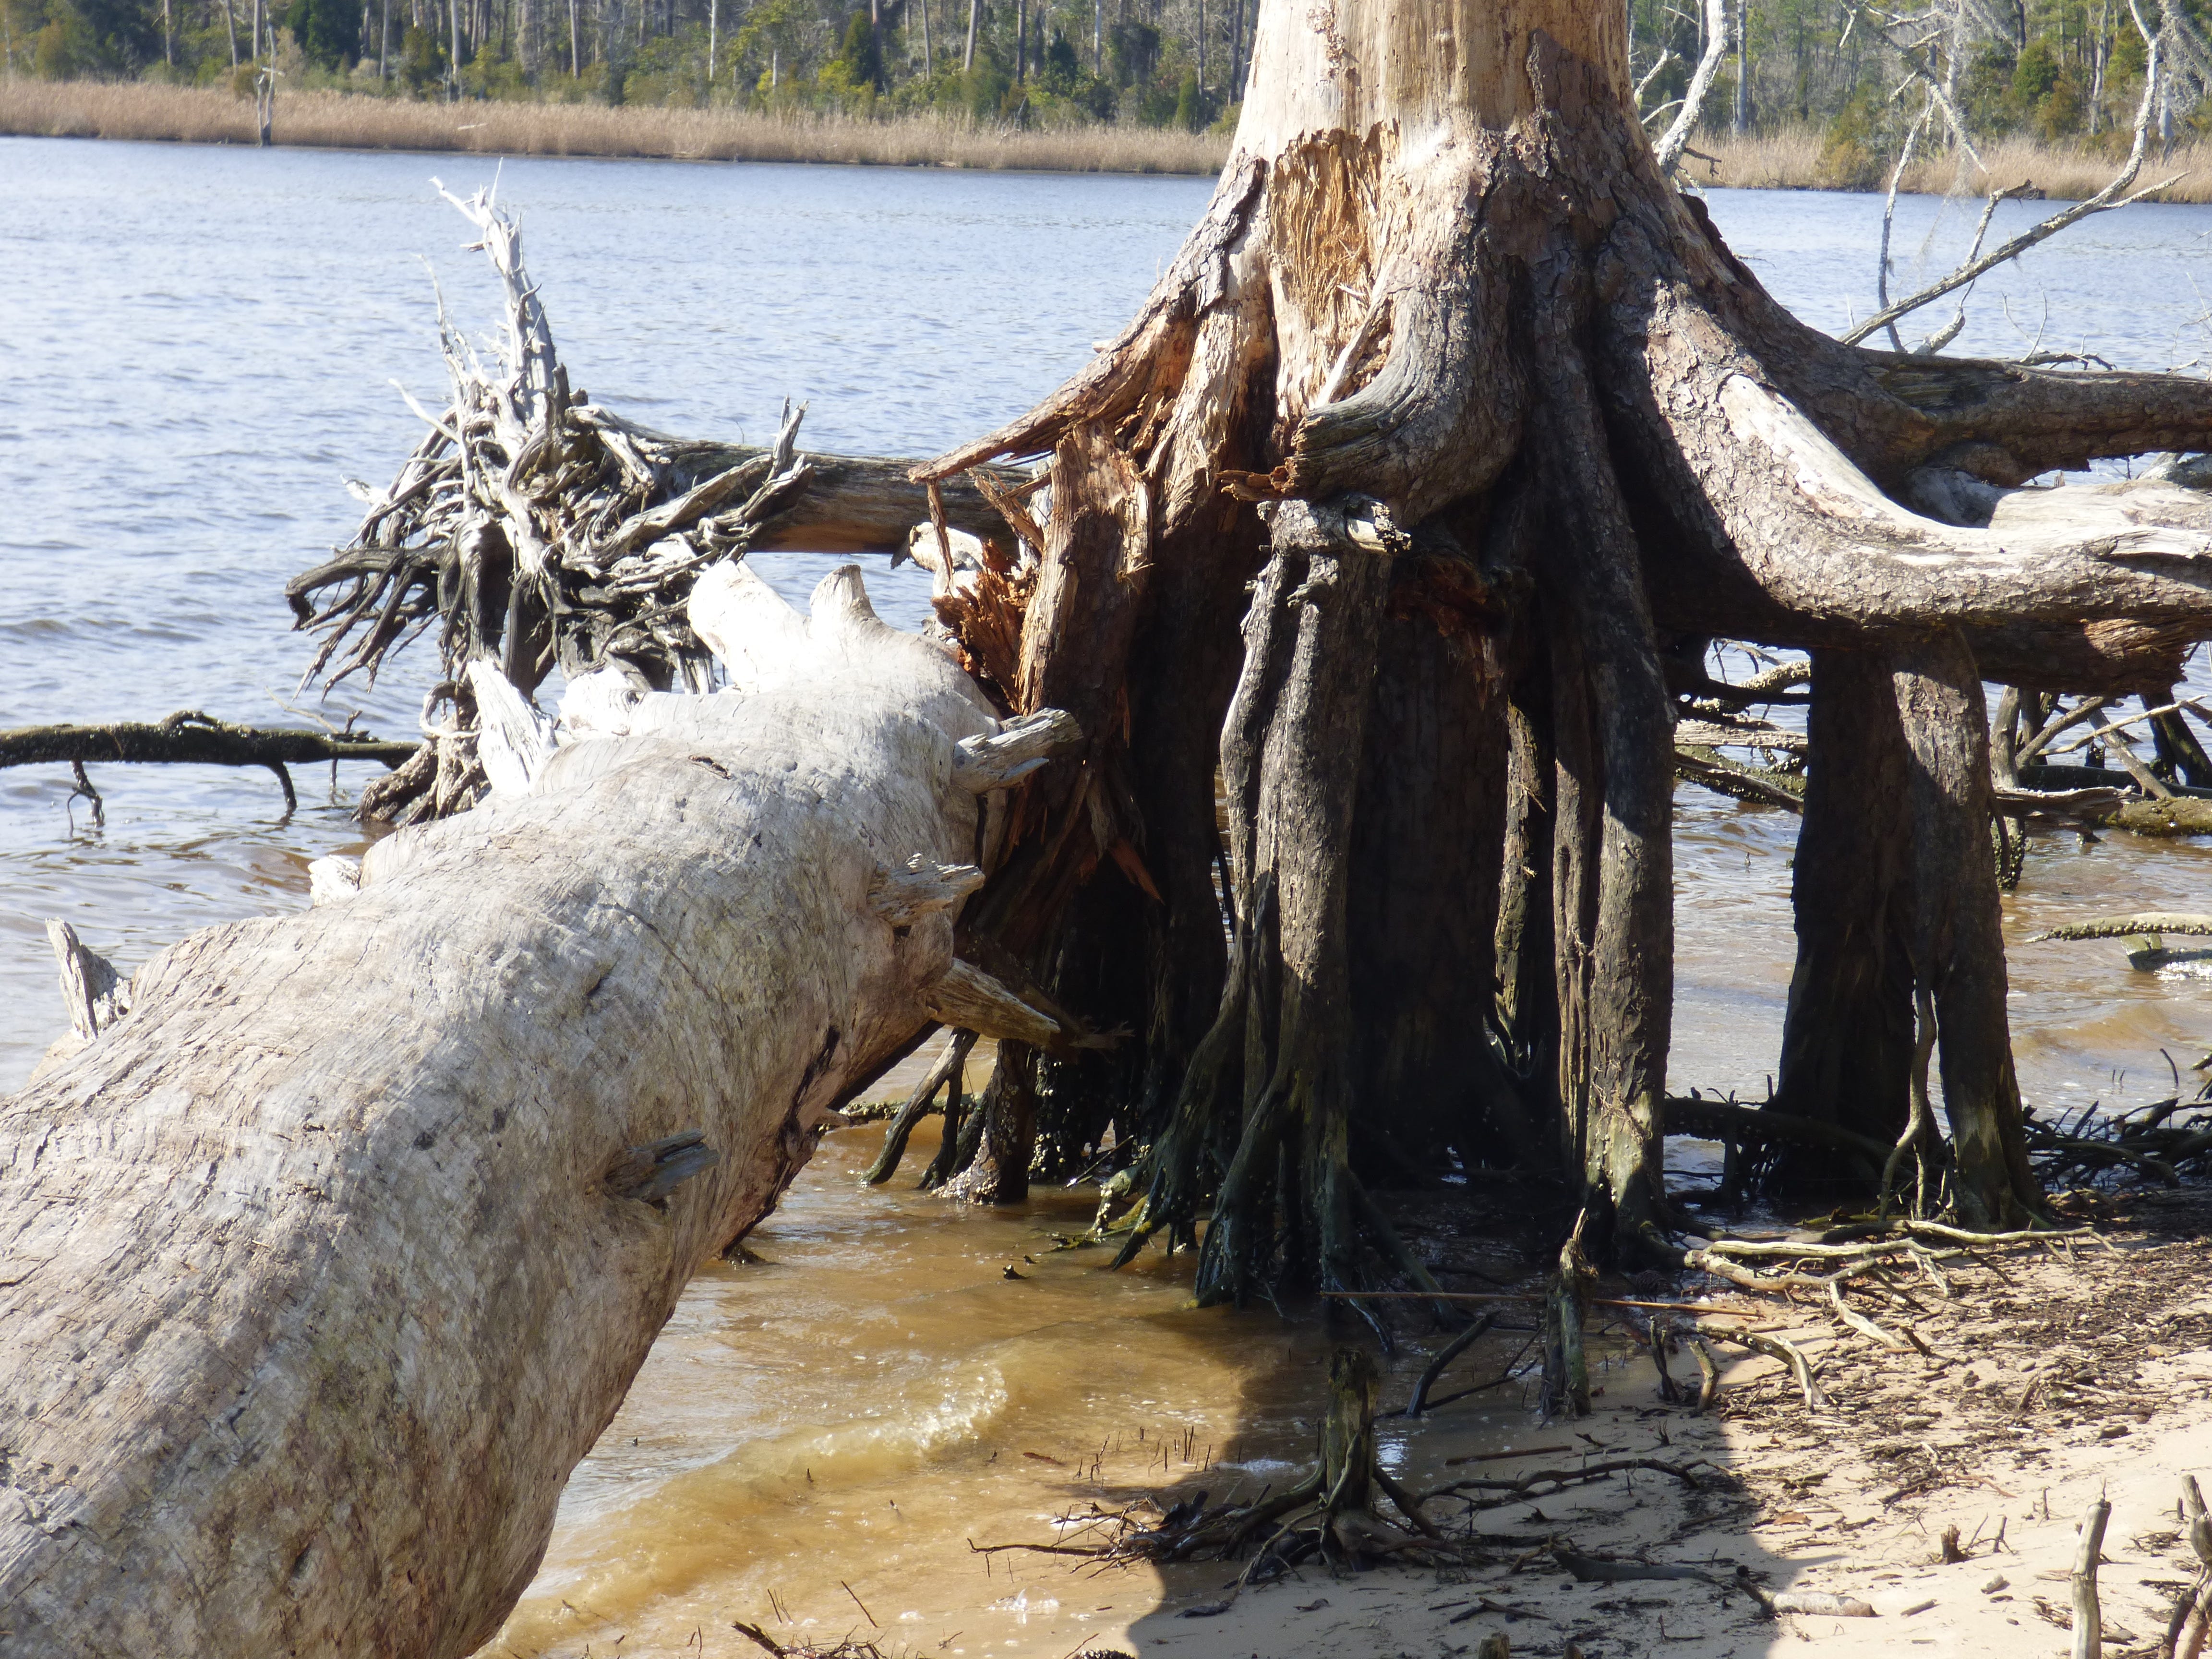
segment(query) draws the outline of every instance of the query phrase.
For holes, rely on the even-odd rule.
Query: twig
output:
[[[841,1586],[868,1620],[872,1626],[878,1629],[882,1628],[848,1583],[840,1579]]]
[[[1536,1485],[1546,1484],[1562,1488],[1627,1471],[1649,1471],[1671,1475],[1694,1490],[1703,1486],[1692,1464],[1674,1463],[1656,1459],[1638,1457],[1611,1460],[1571,1470],[1547,1469],[1528,1472],[1513,1480],[1469,1478],[1451,1481],[1420,1494],[1417,1501],[1423,1504],[1438,1497],[1471,1491],[1509,1493],[1517,1497],[1527,1495]]]

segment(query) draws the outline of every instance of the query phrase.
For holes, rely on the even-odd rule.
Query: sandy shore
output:
[[[1337,1574],[1310,1566],[1242,1595],[1226,1614],[1190,1618],[1188,1609],[1220,1600],[1231,1565],[1115,1568],[1039,1555],[997,1575],[989,1595],[1025,1594],[1043,1615],[1005,1647],[1024,1653],[1340,1659],[1473,1653],[1495,1631],[1516,1655],[1673,1655],[1698,1659],[1796,1652],[1802,1642],[1849,1654],[2040,1655],[2069,1652],[2069,1577],[2081,1514],[2101,1492],[2112,1506],[2100,1579],[2106,1655],[2150,1654],[2196,1567],[2176,1515],[2183,1473],[2212,1470],[2211,1202],[2194,1193],[2146,1194],[2106,1217],[2110,1247],[1957,1260],[1946,1268],[1953,1296],[1916,1280],[1909,1322],[1929,1352],[1890,1353],[1815,1310],[1765,1323],[1805,1346],[1833,1408],[1813,1414],[1778,1361],[1755,1357],[1726,1371],[1717,1410],[1705,1417],[1658,1401],[1650,1364],[1620,1340],[1589,1419],[1541,1425],[1517,1398],[1479,1397],[1384,1436],[1402,1480],[1419,1491],[1476,1471],[1491,1479],[1638,1456],[1686,1469],[1691,1480],[1648,1469],[1513,1497],[1475,1515],[1451,1498],[1428,1506],[1452,1534],[1473,1528],[1474,1565]],[[1559,1564],[1559,1546],[1583,1558],[1703,1569],[1713,1580],[1581,1583]],[[1873,1617],[1765,1613],[1731,1580],[1741,1568],[1767,1590],[1856,1598]],[[916,1641],[881,1652],[968,1653],[967,1643],[916,1632]],[[1401,1356],[1385,1400],[1401,1399],[1419,1356]],[[1196,1474],[1154,1495],[1170,1504],[1208,1481]],[[1084,1492],[1070,1482],[1070,1508],[1133,1496]],[[1960,1560],[1941,1560],[1948,1528],[1957,1528]]]

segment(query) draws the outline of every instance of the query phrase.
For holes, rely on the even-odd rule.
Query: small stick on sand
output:
[[[2072,1577],[2073,1632],[2072,1659],[2101,1659],[2101,1618],[2096,1575],[2102,1542],[2110,1513],[2109,1502],[2101,1495],[2087,1509],[2080,1529],[2080,1541]]]

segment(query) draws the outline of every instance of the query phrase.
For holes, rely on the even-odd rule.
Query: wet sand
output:
[[[2036,1653],[2061,1645],[2032,1598],[2063,1607],[2072,1525],[2095,1477],[2115,1482],[2114,1538],[2159,1530],[2179,1469],[2212,1462],[2212,1297],[2203,1294],[2212,1194],[2152,1193],[2090,1204],[2118,1248],[1991,1255],[1995,1271],[1954,1266],[1950,1301],[1924,1291],[1912,1322],[1931,1355],[1887,1353],[1812,1308],[1759,1322],[1803,1346],[1835,1410],[1814,1417],[1777,1361],[1739,1356],[1710,1417],[1661,1404],[1650,1364],[1622,1325],[1601,1324],[1593,1346],[1595,1413],[1579,1423],[1540,1423],[1527,1337],[1496,1331],[1455,1363],[1437,1392],[1512,1377],[1419,1419],[1380,1419],[1385,1467],[1410,1488],[1638,1455],[1690,1468],[1696,1485],[1648,1470],[1514,1502],[1474,1518],[1486,1542],[1479,1565],[1340,1574],[1310,1565],[1202,1620],[1184,1611],[1219,1600],[1233,1565],[1125,1565],[970,1546],[1093,1541],[1099,1512],[1151,1515],[1203,1489],[1216,1501],[1296,1479],[1310,1463],[1332,1334],[1310,1310],[1188,1310],[1188,1264],[1149,1255],[1122,1275],[1101,1273],[1102,1253],[1050,1249],[1091,1218],[1088,1193],[1042,1194],[1015,1210],[962,1212],[908,1188],[935,1144],[932,1120],[891,1187],[859,1187],[882,1126],[837,1132],[753,1243],[761,1261],[713,1269],[695,1285],[608,1435],[574,1477],[544,1570],[490,1655],[752,1653],[740,1620],[797,1652],[873,1641],[883,1654],[1389,1656],[1464,1651],[1495,1627],[1522,1653],[1754,1655],[1833,1636],[1850,1652]],[[1875,1620],[1765,1617],[1745,1594],[1707,1583],[1577,1584],[1543,1550],[1554,1538],[1583,1553],[1755,1572],[1767,1589],[1854,1595],[1877,1609]],[[1540,1265],[1498,1236],[1429,1242],[1464,1288],[1523,1278]],[[2138,1634],[2178,1569],[2139,1548],[2109,1583],[2108,1615]],[[1381,1394],[1395,1410],[1443,1336],[1408,1318]],[[1966,1566],[1934,1565],[1935,1540],[1954,1521],[1971,1546]],[[1698,1279],[1665,1291],[1741,1305],[1729,1287]],[[1601,1294],[1651,1295],[1654,1286],[1613,1281]],[[1467,1521],[1449,1499],[1431,1512],[1454,1528]],[[2002,1573],[2016,1593],[1978,1588]]]

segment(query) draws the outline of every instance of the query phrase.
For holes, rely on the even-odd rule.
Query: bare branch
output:
[[[1674,122],[1655,147],[1655,155],[1662,174],[1671,174],[1678,164],[1701,115],[1702,106],[1725,52],[1727,38],[1725,0],[1705,0],[1706,46]]]
[[[2160,53],[2158,38],[2151,36],[2144,95],[2137,114],[2130,155],[2118,176],[2095,196],[2062,210],[1983,258],[1968,261],[1942,279],[1906,299],[1884,308],[1839,337],[1845,344],[1856,344],[1901,318],[1964,286],[2085,217],[2127,204],[2166,189],[2185,175],[2176,174],[2133,194],[2126,193],[2139,173],[2145,155],[2150,119],[2155,103]]]

